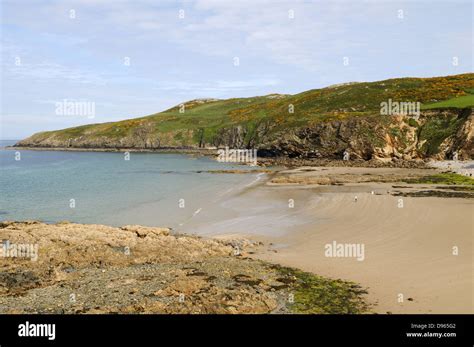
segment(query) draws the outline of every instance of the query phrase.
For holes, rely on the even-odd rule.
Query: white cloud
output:
[[[254,1],[216,1],[202,0],[179,3],[171,2],[155,3],[151,1],[74,1],[67,5],[62,2],[53,2],[38,9],[39,14],[47,9],[51,19],[58,27],[70,31],[73,37],[79,35],[78,44],[88,40],[85,36],[89,35],[91,45],[100,37],[103,41],[103,35],[113,35],[114,28],[121,33],[119,37],[108,37],[108,46],[123,44],[123,40],[132,40],[131,44],[142,41],[150,45],[163,40],[205,56],[231,56],[247,54],[258,55],[277,63],[314,71],[321,68],[321,47],[328,51],[336,49],[340,50],[341,41],[333,39],[334,34],[343,31],[346,25],[344,20],[348,15],[357,16],[357,12],[351,4],[308,2],[297,1],[286,2],[258,0]],[[24,15],[18,19],[25,25],[35,27],[48,25],[40,15],[36,18]],[[67,10],[72,7],[76,9],[78,17],[76,22],[67,19]],[[185,10],[185,19],[179,19],[177,13],[181,7]],[[294,11],[295,19],[289,19],[288,10]],[[97,52],[104,47],[89,47]]]

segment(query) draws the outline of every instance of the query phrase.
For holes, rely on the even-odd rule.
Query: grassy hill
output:
[[[473,107],[474,105],[474,95],[470,94],[472,95],[468,95],[452,98],[447,100],[424,105],[422,107],[423,110],[433,109],[446,108],[458,108]]]
[[[389,100],[401,102],[420,102],[426,110],[445,108],[463,108],[474,106],[474,73],[450,76],[430,78],[399,78],[375,82],[351,83],[316,89],[293,95],[274,94],[247,98],[237,98],[222,100],[211,99],[193,100],[156,114],[117,122],[94,124],[54,131],[38,133],[20,143],[19,145],[51,147],[130,147],[147,148],[170,147],[202,147],[226,144],[235,144],[235,136],[239,138],[238,144],[246,147],[257,146],[278,136],[279,134],[304,127],[311,127],[321,123],[351,119],[355,117],[380,117],[380,103]]]

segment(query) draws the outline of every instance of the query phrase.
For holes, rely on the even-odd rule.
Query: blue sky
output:
[[[275,93],[296,93],[306,90],[349,81],[370,81],[407,76],[426,77],[472,72],[473,64],[472,43],[472,1],[330,1],[198,0],[194,1],[110,0],[45,1],[35,0],[1,0],[2,33],[1,60],[2,72],[0,139],[20,139],[38,131],[58,129],[92,122],[86,117],[55,115],[55,104],[65,99],[95,102],[96,114],[93,122],[106,122],[152,114],[188,100],[207,97],[218,98],[242,97]],[[239,66],[234,65],[234,57],[239,57]],[[453,65],[453,57],[457,57],[458,65]]]

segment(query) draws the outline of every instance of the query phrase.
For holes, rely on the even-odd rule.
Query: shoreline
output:
[[[368,290],[368,299],[376,313],[474,313],[472,302],[473,283],[472,278],[472,232],[474,228],[474,205],[472,198],[461,198],[397,196],[397,192],[410,192],[416,190],[436,190],[441,185],[425,184],[405,184],[401,182],[380,182],[344,183],[340,185],[300,184],[282,183],[274,186],[268,179],[218,208],[214,216],[200,216],[186,227],[186,231],[224,239],[238,237],[244,237],[257,242],[262,242],[265,246],[251,254],[253,258],[300,269],[316,274],[356,282]],[[352,257],[326,257],[325,246],[334,242],[348,244],[361,244],[365,246],[365,258],[360,262]],[[345,177],[353,168],[319,168],[320,171],[303,171],[298,175],[314,176],[323,172],[328,175],[341,174]],[[414,172],[407,169],[377,169],[367,168],[365,174],[360,172],[357,176],[364,177],[369,173],[378,175],[382,171],[397,171]],[[288,208],[289,199],[294,200],[294,208]],[[459,254],[453,255],[453,247],[458,247]],[[398,294],[403,294],[403,302],[398,302]],[[403,208],[398,207],[399,199],[403,199]],[[286,175],[298,170],[287,170]]]
[[[160,148],[156,149],[136,148],[91,148],[69,147],[34,147],[12,146],[5,146],[4,149],[9,150],[14,150],[51,151],[78,152],[124,152],[147,153],[160,153],[193,154],[215,156],[217,154],[215,149],[195,148]]]
[[[294,169],[279,169],[269,174],[261,170],[252,182],[240,188],[222,192],[226,199],[217,200],[202,210],[198,210],[187,223],[177,228],[176,232],[184,237],[204,237],[212,240],[231,241],[246,239],[252,244],[264,244],[248,252],[247,257],[273,264],[298,269],[334,280],[353,281],[368,289],[367,301],[376,313],[472,313],[472,277],[469,272],[472,261],[472,233],[474,220],[465,217],[474,215],[474,195],[470,186],[420,183],[408,183],[407,179],[415,181],[428,175],[435,175],[453,167],[452,162],[437,162],[438,167],[404,168],[397,167],[305,166]],[[326,257],[323,248],[332,242],[363,245],[366,253],[361,262],[349,257]],[[239,170],[215,170],[215,174],[239,174]],[[461,249],[459,256],[449,254],[453,245]],[[457,162],[457,169],[473,164],[473,161]],[[404,303],[397,302],[397,294],[404,294]],[[427,197],[410,193],[428,192]],[[396,206],[403,199],[403,209]],[[290,199],[295,204],[289,208]],[[463,199],[459,193],[465,194]]]
[[[306,158],[272,157],[258,157],[256,166],[265,167],[272,167],[292,169],[306,166],[329,167],[335,166],[340,167],[395,168],[409,168],[420,169],[443,168],[442,164],[437,166],[436,163],[448,163],[454,161],[444,160],[436,160],[432,158],[404,160],[395,157],[391,158],[374,158],[369,160],[359,159],[354,159],[346,161],[340,159],[326,158]],[[198,156],[216,157],[218,148],[157,148],[153,149],[139,148],[92,148],[70,147],[39,147],[17,146],[6,146],[2,149],[9,150],[48,151],[73,152],[92,152],[119,153],[130,152],[137,153],[178,154]],[[457,161],[457,163],[461,163],[474,162],[473,160]],[[235,163],[245,165],[248,163],[242,162]],[[446,170],[451,168],[446,164]]]

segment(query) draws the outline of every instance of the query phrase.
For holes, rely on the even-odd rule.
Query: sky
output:
[[[471,0],[437,1],[333,1],[199,0],[193,1],[135,0],[1,0],[1,80],[0,139],[20,139],[39,131],[60,129],[84,124],[114,121],[157,113],[185,101],[200,98],[221,98],[242,97],[278,93],[293,94],[334,84],[355,81],[373,81],[399,77],[428,77],[473,72],[473,6]],[[57,103],[65,100],[94,103],[94,118],[78,115],[65,115],[57,112]]]

